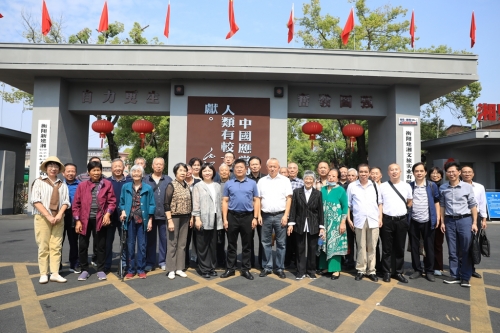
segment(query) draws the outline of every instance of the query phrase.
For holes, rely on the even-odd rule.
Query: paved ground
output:
[[[477,269],[485,278],[471,280],[472,288],[468,289],[455,285],[444,285],[439,278],[434,284],[424,279],[412,280],[407,285],[395,281],[374,283],[365,279],[359,282],[354,281],[352,272],[343,272],[340,279],[336,281],[323,277],[313,281],[308,279],[295,281],[292,272],[287,272],[287,279],[282,280],[274,275],[259,279],[257,270],[252,270],[256,280],[249,281],[237,275],[228,279],[213,278],[208,280],[202,278],[192,269],[188,270],[188,278],[178,278],[170,282],[161,269],[151,272],[146,280],[134,279],[122,283],[114,274],[108,274],[108,281],[98,281],[95,273],[85,282],[77,282],[77,275],[67,272],[68,246],[64,247],[63,259],[65,267],[62,275],[69,279],[65,284],[49,283],[43,286],[38,283],[38,271],[32,219],[26,216],[0,217],[0,332],[147,332],[249,332],[394,332],[409,331],[432,332],[500,332],[500,252],[498,247],[492,249],[492,257],[484,259]],[[500,225],[490,225],[488,235],[496,246],[500,237]],[[407,276],[412,273],[408,253],[405,264]]]

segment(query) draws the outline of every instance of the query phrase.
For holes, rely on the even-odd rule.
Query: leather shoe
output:
[[[259,275],[259,277],[266,277],[267,275],[272,273],[272,271],[265,269],[263,269]]]
[[[474,272],[472,273],[472,277],[476,278],[480,278],[479,279],[483,277],[479,274],[480,273]]]
[[[371,281],[376,282],[378,282],[378,276],[377,278],[376,274],[372,274],[374,273],[370,274],[369,273],[368,277]]]
[[[401,274],[397,274],[393,277],[400,282],[404,283],[408,283],[408,280]]]
[[[208,274],[211,276],[216,277],[218,275],[216,271],[212,271]]]
[[[246,270],[242,270],[241,272],[241,276],[242,276],[249,280],[253,280],[254,278],[252,274],[248,271]]]
[[[340,276],[340,273],[337,274],[339,275],[332,274],[331,279],[332,280],[338,280]]]
[[[426,279],[431,282],[435,282],[435,278],[434,274],[430,273],[427,273],[426,275]]]
[[[221,274],[220,278],[227,278],[231,276],[234,276],[235,275],[235,271],[233,270],[227,270],[222,274]]]
[[[286,276],[283,270],[278,270],[274,273],[280,277],[278,278],[285,279],[286,277]]]
[[[200,275],[204,278],[208,278],[206,279],[210,278],[210,274],[208,273],[204,273]]]
[[[355,277],[355,280],[358,281],[362,280],[364,275],[363,273],[357,273]]]
[[[384,273],[383,280],[385,282],[389,282],[391,281],[391,277],[390,273]]]
[[[421,272],[417,270],[417,271],[414,272],[410,277],[410,279],[416,279],[421,277],[422,275],[422,273]]]

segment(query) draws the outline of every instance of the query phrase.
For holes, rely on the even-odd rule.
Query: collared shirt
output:
[[[237,178],[231,179],[224,184],[223,197],[228,197],[228,209],[232,211],[241,212],[252,212],[254,209],[253,202],[254,198],[259,197],[259,193],[256,182],[246,177],[240,182]]]
[[[455,186],[450,186],[449,182],[446,182],[441,185],[439,189],[441,196],[440,202],[440,206],[445,208],[445,215],[453,216],[471,214],[471,207],[477,206],[477,202],[475,198],[473,187],[469,184],[461,181]]]
[[[411,218],[416,221],[420,223],[425,223],[430,220],[429,213],[429,207],[427,191],[427,182],[428,181],[424,180],[423,184],[420,186],[415,183],[415,185],[413,193],[412,214]]]
[[[261,199],[261,211],[268,213],[275,213],[283,211],[286,209],[286,205],[287,197],[291,197],[293,193],[290,180],[286,177],[280,174],[278,174],[273,178],[269,175],[263,178],[259,181],[258,186],[259,195]]]
[[[36,208],[33,204],[40,202],[47,211],[50,212],[50,202],[52,194],[54,187],[39,179],[36,179],[32,186],[31,193],[31,204],[33,205],[33,209],[32,214],[42,214]],[[63,183],[58,189],[59,195],[59,203],[58,207],[59,209],[66,204],[67,208],[71,208],[71,204],[69,200],[68,188],[66,184]],[[40,177],[43,179],[47,179],[49,177],[45,175]],[[54,184],[54,185],[62,181],[58,178]]]
[[[167,175],[162,174],[160,178],[158,179],[153,178],[153,174],[149,174],[143,178],[143,182],[151,186],[154,191],[153,192],[156,206],[155,211],[154,220],[166,220],[164,206],[166,189],[168,184],[172,182],[172,178]]]
[[[358,179],[354,182],[350,183],[347,190],[348,200],[348,206],[353,213],[355,229],[356,228],[362,229],[367,219],[368,221],[369,228],[379,228],[379,210],[377,202],[381,203],[382,199],[378,187],[378,199],[374,183],[369,180],[366,186],[364,188]]]
[[[79,180],[75,178],[75,179],[72,183],[68,183],[67,180],[64,180],[64,182],[67,186],[68,187],[69,199],[72,204],[73,202],[74,197],[77,188],[80,183],[80,181]]]
[[[317,190],[321,191],[321,188],[327,184],[327,180],[322,181],[320,177],[318,177],[316,181],[315,186]]]
[[[263,174],[260,172],[259,171],[258,176],[255,177],[251,171],[250,174],[249,173],[248,178],[253,180],[257,183],[258,183],[260,179],[268,175],[265,174]]]
[[[304,183],[303,180],[297,177],[293,178],[289,178],[291,184],[292,190],[298,189],[296,188],[304,187]]]
[[[397,216],[402,216],[407,214],[407,200],[413,198],[411,186],[407,183],[402,181],[397,182],[399,183],[393,183],[394,186],[403,197],[405,200],[404,202],[399,195],[393,189],[388,182],[382,183],[379,188],[382,199],[381,203],[383,204],[383,214],[396,217]]]
[[[473,188],[475,198],[477,202],[478,211],[479,215],[483,218],[487,217],[486,202],[485,190],[484,186],[478,183],[475,182],[471,182],[473,183],[471,184]]]

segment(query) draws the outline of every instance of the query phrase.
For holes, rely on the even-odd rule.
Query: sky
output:
[[[231,39],[226,40],[225,36],[229,30],[227,0],[171,0],[170,38],[163,37],[163,33],[168,0],[135,1],[131,0],[108,0],[109,22],[119,21],[125,24],[125,33],[121,36],[123,40],[135,21],[142,26],[150,25],[143,35],[149,39],[157,37],[167,45],[256,46],[286,48],[300,48],[304,46],[298,38],[288,44],[286,27],[293,1],[287,0],[234,0],[235,19],[240,29]],[[415,12],[416,36],[416,47],[427,47],[445,44],[456,50],[465,50],[479,55],[478,72],[482,88],[481,97],[475,102],[482,103],[500,104],[500,99],[496,82],[500,71],[497,58],[500,53],[497,21],[500,10],[500,0],[391,0],[366,0],[367,6],[372,9],[386,5],[399,6],[408,9],[407,15],[401,20],[410,20],[412,8]],[[93,29],[93,42],[97,38],[95,30],[98,26],[104,0],[45,0],[52,20],[63,17],[63,32],[67,37],[86,27]],[[18,0],[14,1],[0,0],[0,13],[4,16],[0,21],[0,43],[23,43],[21,17],[21,10],[29,11],[39,22],[41,17],[41,0]],[[31,111],[23,111],[23,105],[4,103],[0,105],[1,111],[0,126],[31,133]],[[352,4],[347,0],[321,0],[322,15],[328,14],[340,18],[340,27],[344,26]],[[471,50],[469,37],[471,14],[475,11],[476,25],[476,45]],[[440,115],[448,126],[452,124],[461,124],[447,110],[443,110]],[[98,134],[89,129],[89,146],[96,147],[100,145]],[[302,5],[311,1],[295,1],[295,18],[302,18]],[[301,30],[296,23],[295,30]]]

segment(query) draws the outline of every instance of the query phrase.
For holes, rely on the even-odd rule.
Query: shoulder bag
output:
[[[395,187],[391,181],[389,180],[388,182],[389,184],[392,188],[398,195],[404,203],[406,207],[407,211],[407,216],[410,212],[410,210],[411,208],[407,206],[407,202],[401,194]]]

